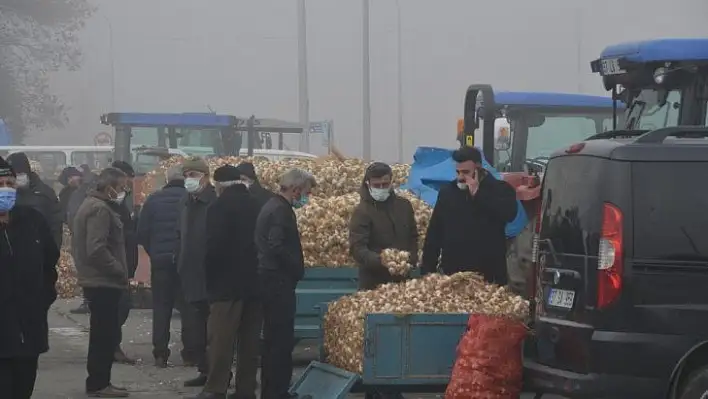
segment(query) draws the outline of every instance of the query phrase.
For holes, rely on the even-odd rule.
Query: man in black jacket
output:
[[[456,150],[453,154],[453,159],[456,163],[457,179],[441,188],[428,228],[422,256],[422,273],[431,273],[439,270],[447,275],[463,271],[473,271],[482,274],[487,281],[502,285],[507,284],[505,226],[515,218],[517,212],[516,195],[515,191],[508,183],[496,179],[482,167],[482,155],[476,148],[467,147]]]
[[[316,186],[315,178],[307,172],[299,169],[291,169],[282,176],[280,183],[280,193],[269,200],[262,208],[256,223],[255,240],[258,252],[258,270],[262,288],[264,353],[262,355],[261,398],[265,399],[290,397],[288,391],[293,370],[292,361],[292,352],[294,344],[294,322],[296,306],[295,287],[304,275],[304,258],[295,214],[292,208],[301,208],[307,204],[311,190]]]
[[[225,398],[230,378],[234,344],[237,343],[236,392],[233,396],[240,399],[255,398],[262,314],[258,298],[257,253],[254,241],[254,234],[258,208],[256,200],[249,193],[248,182],[243,180],[237,168],[226,164],[214,171],[214,179],[218,198],[207,210],[205,272],[207,293],[210,305],[208,325],[208,377],[204,390],[197,398],[202,399],[218,399]]]
[[[30,399],[34,389],[39,354],[48,351],[48,329],[47,312],[56,298],[55,284],[57,280],[56,264],[59,258],[59,251],[51,234],[51,230],[44,217],[36,210],[31,207],[16,204],[16,176],[9,164],[0,157],[0,390],[2,398],[15,399]]]
[[[189,338],[183,337],[185,348],[191,359],[188,363],[196,363],[200,375],[184,382],[184,386],[202,386],[206,383],[208,367],[206,356],[207,334],[207,322],[209,314],[209,306],[205,280],[206,215],[208,207],[216,200],[216,192],[210,181],[210,170],[208,164],[200,157],[188,157],[183,161],[182,166],[185,182],[185,188],[188,193],[180,202],[180,219],[177,233],[179,240],[177,267],[180,278],[185,299],[189,304],[188,311],[181,313],[181,320],[190,331]]]
[[[123,225],[126,259],[126,265],[128,269],[128,277],[132,279],[134,277],[138,262],[137,239],[137,227],[131,211],[125,201],[133,186],[133,180],[135,173],[133,169],[127,162],[121,161],[114,161],[110,166],[123,172],[127,178],[127,183],[121,198],[119,198],[109,204],[120,217],[120,220]],[[119,320],[121,327],[119,344],[115,350],[114,359],[116,362],[126,364],[136,364],[135,360],[127,356],[119,345],[122,341],[122,327],[128,319],[130,310],[132,306],[130,291],[126,290],[121,297],[120,301]]]
[[[170,337],[170,324],[174,307],[183,312],[184,300],[181,290],[181,285],[177,271],[176,254],[178,239],[176,232],[180,216],[180,202],[186,194],[181,166],[177,165],[170,168],[166,174],[167,184],[160,190],[148,196],[142,208],[137,231],[138,243],[144,247],[150,259],[151,281],[153,304],[153,322],[152,326],[153,352],[156,366],[163,368],[167,366],[167,361],[170,355],[169,345]],[[182,336],[189,335],[189,330],[182,324]],[[183,359],[186,352],[182,351]]]
[[[58,248],[61,248],[62,240],[64,218],[62,214],[58,199],[53,189],[43,182],[37,174],[31,170],[30,162],[25,153],[19,152],[8,156],[7,162],[10,164],[17,175],[17,205],[29,206],[40,212],[45,218],[50,228],[51,233]]]

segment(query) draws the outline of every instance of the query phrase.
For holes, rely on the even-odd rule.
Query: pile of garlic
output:
[[[382,265],[387,268],[387,269],[392,276],[407,276],[410,272],[413,266],[410,263],[410,252],[394,249],[384,249],[380,255]]]
[[[313,196],[326,197],[339,196],[357,192],[361,185],[368,162],[358,159],[349,159],[341,160],[329,157],[317,158],[294,158],[277,161],[270,161],[262,157],[248,158],[234,157],[208,158],[207,161],[212,173],[217,168],[226,164],[237,165],[245,160],[253,163],[261,185],[266,188],[276,192],[279,188],[279,180],[283,173],[292,168],[298,168],[308,171],[314,175],[319,185],[313,191]],[[141,189],[143,195],[147,195],[159,188],[164,180],[164,173],[171,166],[182,162],[182,157],[173,157],[162,162],[156,170],[148,173],[145,184]],[[396,188],[406,182],[410,171],[410,165],[404,164],[392,164],[393,174],[393,184]]]
[[[337,367],[356,373],[361,373],[363,369],[364,339],[364,327],[366,315],[374,313],[396,314],[444,313],[484,314],[505,317],[525,322],[529,314],[529,303],[521,297],[513,294],[508,288],[486,283],[480,275],[468,271],[448,276],[433,274],[417,279],[383,285],[374,290],[358,292],[331,302],[324,318],[324,347],[328,362]]]

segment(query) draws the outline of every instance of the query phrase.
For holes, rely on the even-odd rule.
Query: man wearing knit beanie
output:
[[[57,246],[61,248],[64,216],[62,213],[58,198],[53,189],[43,182],[37,174],[31,170],[29,159],[25,153],[19,152],[8,156],[7,161],[12,167],[17,176],[17,204],[34,208],[44,216],[50,228],[52,236]]]
[[[225,397],[229,383],[231,366],[234,358],[233,348],[236,341],[236,391],[232,396],[238,398],[254,398],[256,393],[256,376],[258,365],[260,333],[262,325],[262,314],[258,300],[257,257],[254,240],[255,224],[258,213],[257,203],[249,193],[248,184],[235,166],[225,165],[214,171],[214,181],[219,197],[207,210],[205,271],[207,294],[210,305],[208,324],[208,377],[204,390],[197,399],[217,399]]]
[[[0,312],[0,327],[3,337],[0,341],[0,379],[3,398],[31,398],[34,389],[39,355],[48,351],[48,330],[47,311],[56,298],[55,284],[57,280],[57,272],[55,266],[59,257],[59,251],[50,233],[50,229],[44,217],[35,209],[17,204],[16,174],[12,167],[0,157],[0,292],[3,296]]]

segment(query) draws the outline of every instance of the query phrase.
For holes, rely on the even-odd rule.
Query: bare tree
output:
[[[20,141],[28,128],[62,127],[67,120],[64,106],[60,99],[49,90],[49,73],[63,69],[76,70],[81,62],[81,53],[78,41],[77,33],[94,10],[88,0],[0,0],[0,118],[4,119],[12,131],[16,141]]]

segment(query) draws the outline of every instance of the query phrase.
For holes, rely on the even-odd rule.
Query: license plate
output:
[[[626,73],[626,71],[620,68],[619,61],[618,59],[601,59],[601,72],[603,76],[612,75],[616,75]]]
[[[547,303],[551,306],[564,308],[571,309],[573,305],[575,293],[574,291],[558,289],[550,289]]]

